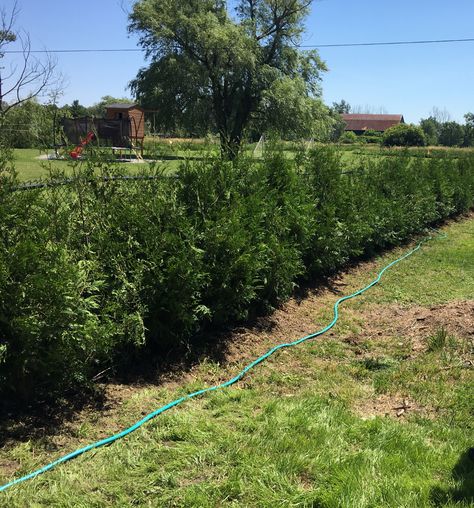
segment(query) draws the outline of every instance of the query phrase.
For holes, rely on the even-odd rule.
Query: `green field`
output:
[[[45,152],[37,149],[15,149],[14,154],[14,158],[15,168],[18,174],[20,180],[33,180],[49,176],[49,168],[55,168],[61,170],[67,171],[68,166],[65,161],[44,161],[37,158],[45,154]]]
[[[328,335],[272,357],[232,388],[187,403],[164,414],[121,442],[84,456],[34,480],[0,494],[1,507],[46,506],[73,507],[132,506],[222,507],[387,507],[474,506],[474,464],[466,453],[474,443],[473,395],[474,215],[444,226],[447,238],[438,237],[386,274],[382,284],[362,298],[344,304],[340,323]],[[26,422],[11,420],[2,430],[3,447],[0,451],[0,476],[4,482],[30,471],[78,447],[122,429],[155,408],[189,392],[229,378],[273,344],[300,337],[327,324],[335,299],[371,282],[376,272],[410,248],[406,246],[350,269],[323,288],[310,288],[303,300],[291,301],[269,318],[260,320],[254,328],[238,330],[223,359],[205,354],[196,367],[158,383],[103,386],[108,399],[103,410],[86,409],[57,422],[54,428],[25,432]]]

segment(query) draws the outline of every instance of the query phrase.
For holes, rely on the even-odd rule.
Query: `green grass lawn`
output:
[[[35,180],[48,177],[52,170],[61,171],[67,174],[71,174],[76,163],[71,160],[43,160],[38,158],[47,153],[51,155],[52,151],[47,151],[36,149],[14,149],[14,164],[20,181],[26,181]],[[191,149],[185,144],[168,146],[163,142],[154,147],[150,145],[145,152],[144,157],[147,160],[154,160],[153,165],[158,167],[168,173],[175,173],[184,160],[189,160],[191,161],[204,159],[209,155],[215,155],[218,153],[214,147],[209,147],[198,145],[197,149]],[[138,164],[134,164],[123,162],[116,162],[117,168],[122,170],[127,173],[134,173],[149,167],[150,163]],[[247,150],[246,154],[251,155],[252,151]],[[288,152],[290,157],[294,156],[294,153]]]
[[[71,175],[74,165],[73,161],[59,160],[42,160],[37,158],[42,155],[52,152],[46,152],[35,149],[14,149],[14,164],[20,181],[26,181],[35,180],[48,177],[52,170],[58,170]],[[181,162],[178,158],[174,160],[160,160],[157,164],[168,172],[175,172]],[[134,164],[117,162],[118,168],[123,168],[124,172],[132,173],[149,166],[149,164]],[[175,157],[185,157],[185,154],[179,154]]]
[[[44,161],[37,158],[46,153],[37,149],[14,149],[14,158],[15,168],[18,173],[19,179],[23,181],[39,179],[48,176],[50,167],[51,167],[66,171],[69,169],[66,161]]]
[[[474,444],[474,395],[472,315],[474,295],[474,216],[445,226],[448,239],[437,239],[387,273],[382,284],[360,299],[349,302],[341,309],[341,321],[332,332],[310,343],[277,354],[232,388],[189,402],[162,415],[122,441],[83,456],[44,475],[0,494],[1,507],[103,507],[107,506],[246,507],[465,507],[474,505],[474,464],[466,454]],[[84,410],[51,433],[39,431],[20,440],[7,439],[0,453],[0,479],[5,481],[26,473],[78,447],[122,429],[155,408],[189,392],[227,379],[274,343],[297,338],[326,325],[335,299],[369,283],[380,269],[409,248],[395,250],[352,269],[336,278],[327,288],[313,288],[302,301],[292,301],[255,327],[236,333],[241,340],[229,349],[228,361],[218,362],[209,356],[188,372],[162,383],[131,386],[116,385],[105,387],[110,399],[104,411]],[[24,423],[12,422],[2,429],[7,436]]]
[[[36,149],[14,149],[15,168],[21,181],[35,180],[48,177],[52,170],[64,171],[67,175],[73,172],[73,161],[42,160],[37,157],[53,152]],[[209,154],[218,154],[215,146],[209,147],[200,144],[190,149],[189,144],[177,143],[169,145],[165,142],[161,142],[154,145],[148,143],[145,158],[152,158],[158,160],[157,164],[166,171],[171,173],[176,172],[183,159],[188,159],[192,160],[202,158]],[[341,151],[341,161],[345,167],[350,168],[363,159],[366,154],[378,154],[377,149],[356,146]],[[143,169],[144,165],[138,164],[118,163],[119,167],[128,172],[134,172]],[[253,145],[249,145],[243,152],[248,156],[253,156]],[[294,158],[297,153],[293,150],[286,150],[285,155],[290,158]]]
[[[38,180],[36,179],[47,178],[52,170],[56,170],[63,171],[67,174],[72,173],[72,161],[53,160],[51,161],[38,159],[39,156],[44,155],[46,152],[36,149],[15,149],[14,153],[15,157],[15,168],[21,181]],[[176,148],[172,149],[166,147],[166,149],[159,149],[153,154],[153,158],[158,159],[157,165],[161,167],[167,172],[173,173],[176,172],[183,160],[188,159],[193,160],[205,157],[208,151],[204,146],[203,151]],[[361,152],[360,149],[346,150],[341,152],[341,160],[344,166],[349,169],[353,167],[356,163],[363,159],[365,152]],[[148,164],[140,164],[118,163],[118,167],[121,168],[126,172],[134,172],[149,166]],[[295,158],[296,152],[288,149],[284,154],[289,158]],[[253,150],[247,148],[244,153],[248,156],[253,156]],[[212,153],[216,154],[215,149]]]

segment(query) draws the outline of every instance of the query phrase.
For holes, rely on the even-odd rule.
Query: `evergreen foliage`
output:
[[[440,220],[466,211],[474,205],[474,157],[470,155],[428,159],[400,156],[373,160],[345,175],[337,151],[326,147],[300,154],[296,162],[287,159],[281,151],[269,148],[263,162],[240,158],[231,163],[216,159],[193,164],[183,163],[177,178],[158,178],[151,180],[106,182],[92,178],[98,167],[108,177],[114,174],[105,162],[96,159],[74,164],[75,175],[68,186],[12,192],[16,181],[6,151],[2,151],[0,198],[0,391],[3,396],[26,400],[53,396],[89,385],[93,376],[109,367],[113,369],[128,368],[140,355],[163,354],[177,343],[191,343],[199,332],[240,321],[258,313],[269,311],[290,296],[296,284],[313,277],[331,274],[350,260],[402,242]]]

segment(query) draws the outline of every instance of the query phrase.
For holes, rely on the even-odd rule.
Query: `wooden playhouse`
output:
[[[136,104],[120,103],[107,105],[105,119],[108,120],[120,120],[124,124],[128,126],[128,136],[129,137],[133,149],[140,149],[140,153],[143,154],[143,146],[145,135],[145,110]]]

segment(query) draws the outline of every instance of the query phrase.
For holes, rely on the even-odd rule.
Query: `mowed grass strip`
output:
[[[279,354],[257,369],[235,387],[189,402],[163,415],[120,442],[87,455],[0,495],[0,506],[159,506],[208,507],[228,506],[273,507],[392,507],[472,506],[474,502],[474,463],[467,452],[474,444],[473,337],[466,311],[473,302],[474,220],[472,216],[443,227],[449,238],[438,238],[386,274],[381,285],[360,299],[349,302],[341,311],[341,322],[331,334]],[[127,389],[125,397],[105,414],[90,411],[52,436],[39,437],[21,442],[8,442],[0,454],[3,481],[28,472],[78,447],[134,422],[149,411],[185,393],[229,377],[269,344],[296,338],[285,335],[325,325],[335,299],[370,282],[377,271],[411,247],[407,246],[356,267],[336,279],[325,291],[311,293],[302,302],[291,302],[271,318],[274,326],[260,331],[249,331],[242,358],[221,366],[209,359],[183,377],[183,381]],[[426,313],[417,328],[397,324],[404,320],[409,323],[419,310]],[[294,324],[301,321],[301,330]]]

